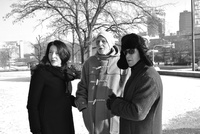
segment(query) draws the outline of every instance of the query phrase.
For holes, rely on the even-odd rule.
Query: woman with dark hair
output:
[[[152,62],[149,58],[147,54],[148,49],[145,43],[145,40],[140,36],[136,34],[132,33],[133,34],[128,34],[123,37],[121,41],[122,45],[121,54],[117,64],[119,68],[124,69],[131,68],[131,75],[126,83],[124,90],[124,94],[123,97],[118,97],[114,94],[110,96],[110,97],[107,101],[107,106],[111,111],[111,113],[115,115],[120,116],[120,134],[162,134],[162,109],[163,91],[163,87],[160,75],[158,73],[153,66]]]
[[[74,96],[71,95],[72,90],[71,87],[71,81],[77,78],[77,74],[69,69],[67,64],[70,57],[70,52],[66,44],[58,40],[48,43],[46,52],[44,57],[41,62],[36,68],[31,78],[29,90],[27,106],[28,112],[29,117],[30,129],[33,134],[74,134],[74,128],[72,112],[72,106],[74,106]]]

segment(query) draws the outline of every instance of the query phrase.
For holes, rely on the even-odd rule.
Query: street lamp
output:
[[[155,47],[153,47],[152,52],[152,61],[154,65],[154,59],[155,55],[154,57],[154,52],[158,52],[158,50],[155,50]],[[158,46],[157,44],[156,46]]]
[[[154,59],[155,55],[154,57],[154,52],[159,52],[157,51],[159,50],[156,51],[155,49],[156,47],[160,47],[169,48],[170,47],[175,48],[175,44],[173,43],[171,44],[170,42],[170,44],[158,45],[153,46],[152,53],[152,61],[154,65]]]

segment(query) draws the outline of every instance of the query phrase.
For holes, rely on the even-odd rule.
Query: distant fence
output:
[[[169,75],[174,76],[187,77],[200,78],[200,71],[184,71],[170,70],[158,70],[159,74],[162,75]]]

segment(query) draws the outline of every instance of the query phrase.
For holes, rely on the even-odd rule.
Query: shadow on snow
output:
[[[163,134],[200,134],[200,107],[197,109],[195,109],[191,111],[189,111],[182,115],[177,116],[177,117],[172,119],[163,131]]]

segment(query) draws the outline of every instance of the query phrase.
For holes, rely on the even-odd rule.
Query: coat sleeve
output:
[[[79,110],[80,111],[81,111],[86,108],[87,108],[88,94],[88,87],[89,81],[88,83],[89,78],[89,74],[88,70],[89,68],[86,62],[83,66],[81,73],[81,79],[79,83],[78,84],[78,85],[76,93],[76,99],[75,103],[77,107]]]
[[[112,113],[128,120],[133,120],[135,121],[144,120],[158,97],[159,97],[159,93],[158,88],[156,82],[153,78],[147,77],[142,77],[139,81],[134,90],[137,90],[134,92],[135,93],[131,95],[132,99],[127,101],[126,98],[117,98],[113,103],[111,107],[111,111]],[[129,88],[128,90],[132,90],[134,89]]]
[[[36,133],[41,132],[40,120],[39,113],[39,104],[44,85],[44,80],[42,76],[41,76],[39,71],[35,71],[33,75],[31,77],[30,85],[29,90],[27,106],[28,111],[29,121],[31,132]]]

